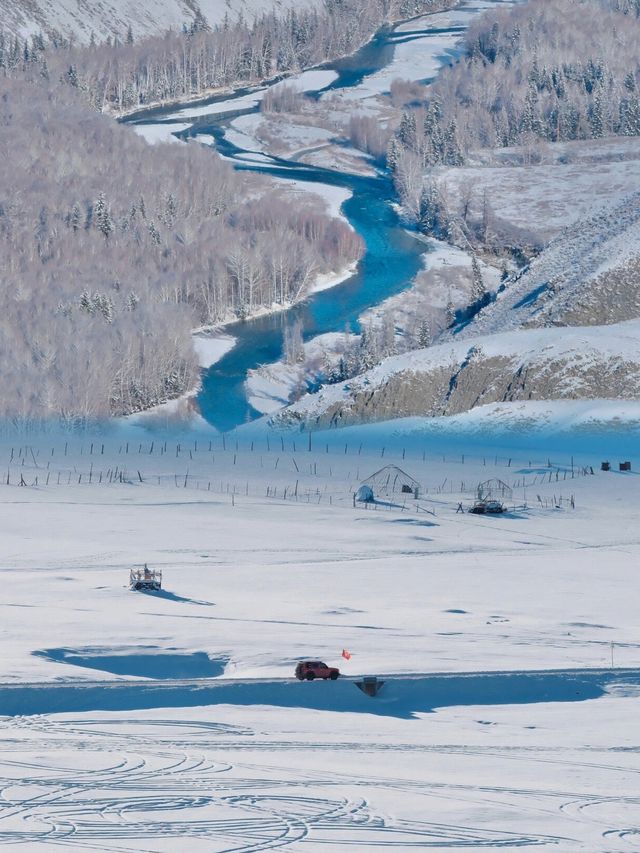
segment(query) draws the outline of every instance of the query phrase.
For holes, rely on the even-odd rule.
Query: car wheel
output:
[[[338,677],[338,673],[334,672],[333,671],[330,675],[330,679],[333,680],[337,680]]]
[[[315,673],[313,672],[307,672],[305,678],[306,676],[306,680],[310,680],[310,681],[315,679]]]

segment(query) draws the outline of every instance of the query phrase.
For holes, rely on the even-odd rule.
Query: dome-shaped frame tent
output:
[[[506,500],[511,501],[513,492],[511,488],[507,483],[497,478],[493,478],[478,484],[476,491],[476,500],[482,502],[492,500]]]
[[[362,482],[360,488],[367,487],[372,491],[373,495],[391,496],[399,494],[410,494],[416,497],[420,494],[421,487],[420,483],[400,468],[394,465],[388,465],[373,474]]]

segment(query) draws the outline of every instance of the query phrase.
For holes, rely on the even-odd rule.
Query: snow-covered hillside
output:
[[[211,25],[222,21],[227,14],[232,20],[241,15],[250,20],[254,14],[275,8],[282,10],[295,6],[312,5],[316,0],[140,0],[136,2],[132,0],[57,0],[50,2],[43,0],[0,0],[0,29],[23,36],[39,32],[50,33],[54,30],[68,36],[72,34],[81,42],[88,42],[92,32],[98,40],[117,35],[122,39],[130,26],[135,37],[162,33],[170,28],[179,29],[185,22],[188,26],[200,12]]]
[[[450,214],[463,219],[467,228],[481,236],[487,226],[489,242],[503,241],[507,246],[510,239],[519,242],[544,244],[558,236],[565,228],[593,215],[601,208],[622,203],[640,182],[640,139],[636,137],[609,137],[602,139],[539,144],[532,150],[522,146],[472,151],[466,164],[458,167],[436,167],[429,176],[439,188]],[[489,222],[482,223],[485,204],[489,204]]]
[[[637,377],[640,360],[640,193],[633,192],[640,152],[637,138],[551,146],[554,162],[533,168],[516,165],[521,152],[504,150],[504,163],[440,171],[441,186],[454,208],[472,184],[475,202],[490,193],[497,202],[494,222],[516,231],[553,235],[549,243],[515,280],[507,281],[487,306],[469,320],[461,321],[471,296],[452,289],[451,279],[462,281],[464,271],[448,264],[447,292],[461,310],[457,322],[437,335],[436,346],[390,358],[357,378],[304,397],[282,415],[282,421],[303,419],[316,424],[340,424],[407,416],[455,414],[490,403],[515,400],[594,399],[635,399],[640,393]],[[431,264],[417,285],[388,302],[396,329],[403,333],[407,305],[419,317],[429,317],[443,289],[438,280],[440,266]],[[497,286],[484,272],[484,287],[494,295]],[[579,165],[566,166],[565,158],[579,161]]]
[[[382,363],[354,379],[326,387],[316,394],[306,396],[283,412],[282,422],[303,420],[313,424],[333,425],[420,415],[430,416],[456,414],[489,403],[508,401],[588,398],[636,399],[640,394],[640,320],[614,326],[595,327],[523,329],[451,342],[385,359]]]
[[[511,328],[551,325],[590,325],[609,324],[640,316],[640,193],[636,192],[617,204],[595,209],[590,215],[570,225],[546,247],[517,281],[508,285],[504,292],[459,334],[466,338]]]

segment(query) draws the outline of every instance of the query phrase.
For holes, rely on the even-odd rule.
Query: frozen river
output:
[[[413,236],[399,220],[393,206],[394,190],[387,174],[370,177],[265,155],[238,146],[240,135],[230,127],[237,118],[257,111],[266,89],[239,92],[233,97],[215,98],[201,105],[152,111],[133,121],[150,129],[151,138],[168,138],[172,133],[181,137],[202,137],[215,140],[215,147],[240,169],[268,173],[281,178],[341,188],[351,193],[341,210],[363,241],[366,250],[354,274],[333,288],[315,293],[287,311],[236,323],[227,329],[237,342],[233,349],[205,372],[198,402],[203,417],[220,430],[228,430],[259,416],[247,400],[245,385],[248,371],[266,363],[276,361],[282,356],[283,324],[299,318],[305,340],[327,332],[339,332],[347,328],[356,330],[362,312],[408,287],[421,266],[421,256],[427,247]],[[471,0],[448,12],[429,16],[382,30],[356,54],[299,76],[298,86],[317,99],[335,92],[360,107],[389,89],[392,80],[399,77],[424,82],[432,78],[443,65],[451,61],[459,49],[459,42],[470,22],[485,9],[512,4],[503,0]]]

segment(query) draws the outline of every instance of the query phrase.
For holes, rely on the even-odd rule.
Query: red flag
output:
[[[343,649],[342,652],[342,657],[346,659],[346,660],[350,660],[352,656],[350,652],[345,649]]]

